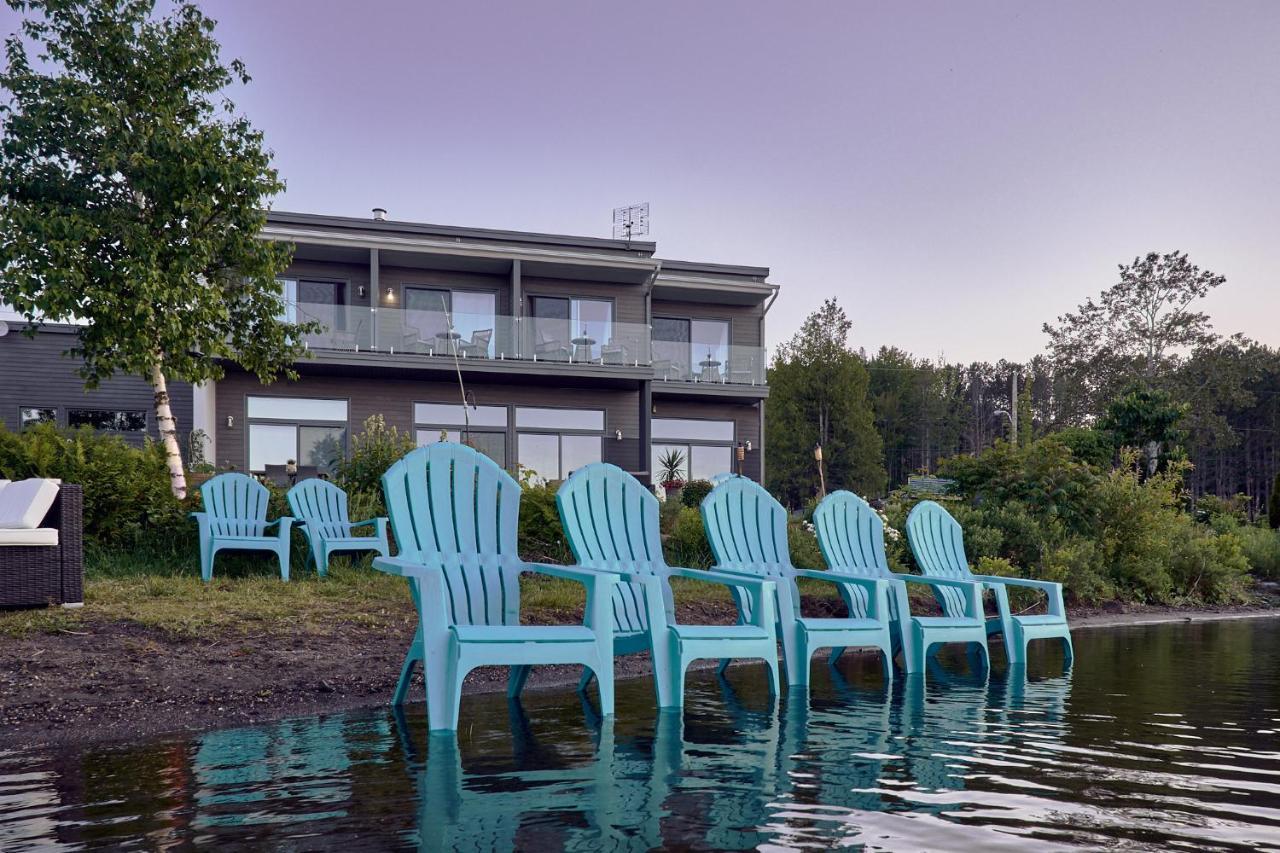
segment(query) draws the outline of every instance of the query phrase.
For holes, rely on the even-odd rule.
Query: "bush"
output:
[[[693,568],[711,568],[714,564],[714,557],[705,533],[701,514],[698,510],[682,505],[675,515],[671,530],[664,543],[664,551],[668,563],[673,566]]]
[[[1258,576],[1270,580],[1280,580],[1280,530],[1271,529],[1255,526],[1246,526],[1238,529],[1234,534],[1240,543],[1243,553],[1253,573]]]
[[[1172,543],[1169,568],[1174,587],[1179,597],[1218,604],[1243,600],[1249,566],[1239,539],[1235,533],[1218,534],[1208,533],[1194,525],[1184,524],[1177,528]]]
[[[1039,567],[1039,575],[1041,579],[1063,584],[1065,592],[1076,600],[1084,602],[1099,602],[1116,598],[1115,586],[1107,576],[1099,558],[1097,543],[1082,537],[1074,537],[1049,547],[1042,556]]]
[[[557,489],[545,484],[524,486],[520,506],[518,533],[518,553],[525,561],[568,565],[574,562],[562,525],[555,499]]]
[[[1195,518],[1221,530],[1231,529],[1241,524],[1247,524],[1249,520],[1248,516],[1249,496],[1242,494],[1238,494],[1230,498],[1224,498],[1214,495],[1204,495],[1195,503]]]
[[[789,555],[794,566],[801,569],[823,570],[827,567],[820,548],[812,523],[805,521],[791,521],[788,526],[788,537]]]
[[[351,438],[349,454],[338,462],[335,469],[335,482],[350,493],[364,492],[382,496],[381,477],[392,465],[417,447],[414,438],[410,433],[400,433],[395,426],[387,426],[382,415],[373,415],[364,421],[362,431]]]
[[[130,446],[120,436],[96,433],[87,428],[63,433],[50,424],[40,424],[14,434],[0,428],[0,478],[17,480],[31,477],[54,478],[83,486],[85,535],[93,546],[129,548],[160,538],[185,536],[190,526],[185,514],[188,507],[172,495],[163,449],[148,440],[141,448]]]
[[[690,481],[684,485],[680,498],[684,506],[695,509],[699,508],[704,498],[712,491],[713,487],[709,481],[700,479]]]

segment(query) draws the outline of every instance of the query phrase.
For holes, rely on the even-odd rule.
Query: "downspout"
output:
[[[766,445],[765,424],[765,399],[763,398],[758,402],[759,434],[760,439],[759,458],[759,475],[761,484],[765,483],[765,449]],[[766,354],[764,345],[765,339],[765,318],[780,293],[780,289],[775,289],[772,295],[766,303],[760,319],[760,339],[762,351],[762,356]],[[762,366],[767,370],[767,361]],[[767,384],[767,371],[764,378]]]
[[[639,398],[639,456],[636,471],[648,471],[650,480],[652,480],[653,472],[648,470],[650,466],[649,461],[652,457],[651,444],[652,394],[652,372],[650,377],[642,381]],[[645,316],[649,332],[648,355],[650,366],[652,362],[652,291],[661,270],[661,259],[655,259],[655,267],[644,286]]]

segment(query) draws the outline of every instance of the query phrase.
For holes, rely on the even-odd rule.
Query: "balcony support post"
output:
[[[371,319],[370,324],[371,349],[376,350],[378,346],[378,333],[377,310],[381,297],[379,274],[380,268],[379,249],[372,247],[369,251],[369,267]]]

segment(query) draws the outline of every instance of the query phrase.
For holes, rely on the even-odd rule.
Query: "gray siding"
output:
[[[78,373],[79,362],[62,354],[75,344],[75,330],[67,327],[48,327],[29,339],[17,330],[18,323],[11,323],[11,332],[0,339],[0,420],[8,429],[15,430],[20,426],[19,409],[26,407],[46,407],[58,409],[59,426],[67,426],[67,409],[74,408],[105,410],[139,410],[147,413],[148,434],[158,439],[153,408],[153,394],[149,384],[136,376],[117,376],[104,382],[96,389],[87,392]],[[180,435],[185,435],[192,427],[192,389],[188,383],[172,381],[168,385]],[[122,433],[131,443],[141,443],[141,434]]]
[[[534,295],[604,299],[612,299],[614,303],[614,320],[619,323],[646,324],[644,290],[637,286],[612,283],[595,283],[587,281],[552,279],[526,276],[522,276],[522,289],[526,298],[525,315],[529,315],[527,299],[529,295]]]

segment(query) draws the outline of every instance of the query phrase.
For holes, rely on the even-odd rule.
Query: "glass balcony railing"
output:
[[[653,368],[656,380],[748,385],[764,385],[765,350],[758,347],[706,346],[684,342],[652,341],[649,325],[601,321],[578,322],[560,318],[528,317],[297,302],[289,304],[285,317],[294,322],[316,321],[324,328],[304,336],[307,349],[321,351],[372,352],[466,359],[510,360]]]

